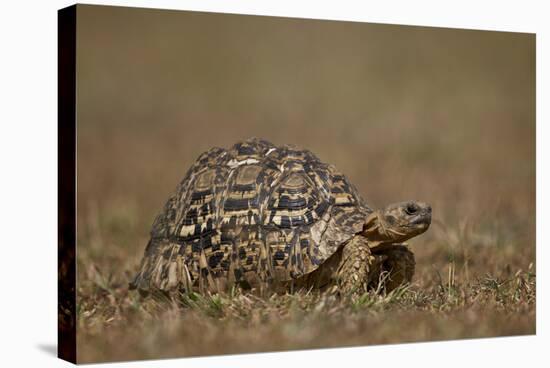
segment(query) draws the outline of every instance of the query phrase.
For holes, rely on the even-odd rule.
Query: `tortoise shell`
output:
[[[351,183],[334,166],[323,163],[312,152],[287,145],[278,147],[264,140],[254,138],[235,144],[231,149],[214,148],[199,156],[155,220],[151,232],[151,238],[146,248],[140,269],[132,285],[143,290],[200,289],[221,290],[236,283],[253,285],[259,282],[290,281],[312,272],[357,233],[362,231],[365,218],[373,211],[363,201]]]

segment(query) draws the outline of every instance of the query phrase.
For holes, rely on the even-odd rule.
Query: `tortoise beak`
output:
[[[420,209],[418,214],[412,219],[411,218],[410,224],[418,227],[423,229],[427,229],[430,226],[432,217],[432,209],[429,205],[422,203],[417,204],[419,205]]]

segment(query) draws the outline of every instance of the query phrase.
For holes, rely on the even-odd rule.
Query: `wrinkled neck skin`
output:
[[[377,210],[370,214],[367,218],[362,235],[366,237],[371,248],[384,248],[393,245],[394,243],[404,241],[408,239],[407,234],[399,231],[393,227],[391,227],[387,224],[381,211]]]

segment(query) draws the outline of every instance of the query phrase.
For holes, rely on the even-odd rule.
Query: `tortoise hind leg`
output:
[[[377,288],[379,281],[383,279],[385,291],[389,292],[404,284],[411,283],[415,270],[415,258],[413,253],[405,245],[397,244],[375,255],[378,261],[379,262],[375,262],[376,266],[371,276],[371,288]]]

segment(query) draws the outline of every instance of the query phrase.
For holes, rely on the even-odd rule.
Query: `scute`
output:
[[[238,171],[235,182],[236,185],[243,186],[255,184],[258,177],[258,174],[262,171],[262,167],[259,165],[246,165],[241,167]]]
[[[148,247],[133,285],[141,289],[160,289],[164,290],[191,289],[222,291],[235,284],[254,286],[293,280],[313,271],[362,228],[362,222],[371,211],[345,177],[332,166],[321,162],[312,152],[292,146],[277,147],[267,141],[253,138],[236,144],[229,149],[214,148],[200,155],[154,222]]]
[[[198,191],[202,191],[207,190],[212,187],[214,180],[215,174],[215,170],[212,169],[208,169],[198,175],[197,179],[195,181],[195,190]]]
[[[329,206],[329,198],[323,198],[309,177],[302,171],[291,171],[274,189],[269,199],[266,211],[264,223],[267,225],[272,224],[284,228],[291,228],[311,224],[322,216]]]

